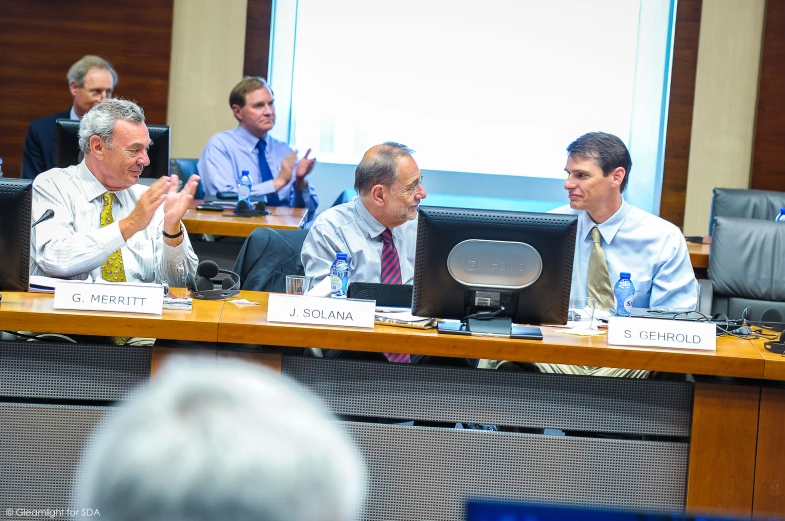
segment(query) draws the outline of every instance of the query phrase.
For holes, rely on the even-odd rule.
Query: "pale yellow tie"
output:
[[[606,257],[601,245],[601,234],[598,228],[594,226],[591,231],[593,245],[589,260],[587,278],[588,296],[596,299],[596,305],[597,309],[605,311],[612,309],[614,306],[614,297],[613,290],[611,285],[607,266]]]
[[[121,249],[118,249],[110,255],[108,259],[101,265],[101,275],[103,280],[113,282],[126,282],[126,277]],[[107,192],[103,194],[103,201],[104,205],[101,214],[101,228],[113,223],[112,208],[113,202],[116,197],[114,193]]]

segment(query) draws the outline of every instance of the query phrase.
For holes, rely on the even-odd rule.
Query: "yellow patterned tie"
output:
[[[589,258],[587,280],[588,296],[596,299],[596,308],[605,311],[614,308],[614,294],[610,282],[605,253],[601,245],[601,233],[596,226],[591,229],[591,234],[593,241],[593,246]]]
[[[126,278],[121,249],[118,249],[110,255],[108,259],[101,265],[101,275],[103,280],[111,282],[126,282]],[[104,205],[101,214],[101,228],[105,227],[114,222],[112,211],[113,200],[117,197],[114,193],[107,192],[103,194],[103,201]]]

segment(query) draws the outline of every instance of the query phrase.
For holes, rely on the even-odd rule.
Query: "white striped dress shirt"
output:
[[[149,188],[138,184],[116,193],[112,210],[114,223],[100,228],[100,217],[103,207],[103,194],[108,191],[96,178],[82,161],[79,165],[52,169],[37,176],[33,183],[32,218],[34,222],[49,209],[54,210],[54,217],[37,225],[31,232],[30,274],[67,279],[86,280],[89,274],[94,280],[101,278],[101,266],[115,250],[121,248],[127,281],[167,283],[171,286],[184,286],[186,272],[195,273],[198,261],[186,233],[181,244],[174,248],[166,244],[162,235],[164,214],[162,205],[156,212],[147,228],[138,232],[125,241],[120,231],[119,221],[129,216],[141,196]]]

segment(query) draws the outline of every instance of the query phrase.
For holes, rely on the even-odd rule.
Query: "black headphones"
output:
[[[194,281],[194,275],[189,272],[186,276],[186,286],[189,291],[192,298],[208,300],[217,300],[234,296],[240,292],[240,276],[232,271],[219,269],[218,265],[214,261],[206,260],[199,263],[196,273],[197,277]],[[226,274],[230,277],[222,280],[222,289],[215,289],[212,279],[220,273]]]
[[[778,310],[770,309],[763,311],[760,320],[751,320],[748,318],[749,308],[744,308],[742,315],[742,320],[745,325],[753,325],[779,332],[785,331],[785,322],[784,324],[782,315]]]
[[[253,208],[244,200],[239,200],[233,211],[234,214],[243,217],[247,217],[264,216],[270,213],[267,209],[267,204],[263,201],[256,202]]]

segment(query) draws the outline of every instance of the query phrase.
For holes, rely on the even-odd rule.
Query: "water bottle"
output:
[[[349,280],[349,273],[350,267],[347,261],[347,253],[337,253],[336,258],[330,269],[331,289],[330,298],[346,298],[346,294]]]
[[[0,160],[0,178],[4,177],[3,176],[2,167],[3,162],[1,157]]]
[[[619,279],[614,288],[614,292],[617,306],[616,309],[616,316],[630,316],[634,298],[635,291],[634,286],[630,278],[630,273],[622,272]]]
[[[775,217],[775,221],[778,222],[785,222],[785,208],[781,208],[779,214]]]
[[[237,186],[238,202],[243,201],[247,202],[249,209],[251,206],[251,202],[250,197],[251,193],[252,185],[248,171],[242,171],[240,179]]]

